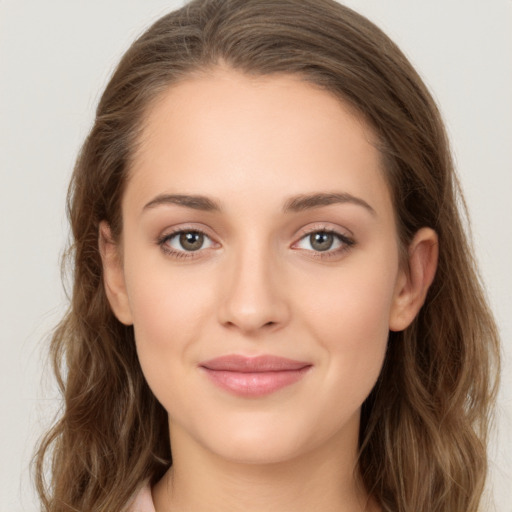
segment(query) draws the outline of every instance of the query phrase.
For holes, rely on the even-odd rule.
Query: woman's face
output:
[[[109,298],[120,321],[133,324],[140,363],[151,389],[168,412],[172,442],[239,461],[266,462],[290,459],[319,447],[354,447],[357,442],[360,408],[375,383],[383,364],[389,329],[396,327],[406,275],[400,270],[394,211],[377,150],[371,144],[372,133],[358,117],[330,94],[290,76],[251,78],[233,71],[219,69],[171,87],[150,110],[123,200],[122,266],[106,271]]]

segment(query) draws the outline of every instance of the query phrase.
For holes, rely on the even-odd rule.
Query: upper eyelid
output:
[[[169,238],[177,234],[187,232],[198,232],[205,235],[214,240],[216,237],[211,234],[211,230],[206,227],[194,225],[181,225],[178,227],[170,227],[162,230],[162,234],[158,236],[158,240],[159,239]]]
[[[296,241],[301,240],[305,237],[313,233],[320,232],[327,232],[332,233],[341,237],[350,238],[352,239],[354,236],[350,229],[339,226],[335,227],[326,223],[315,223],[315,224],[306,229],[302,228],[295,234]]]

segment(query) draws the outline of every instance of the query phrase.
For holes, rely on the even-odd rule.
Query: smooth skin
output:
[[[400,264],[398,238],[392,202],[378,150],[372,145],[373,133],[354,112],[334,96],[294,76],[250,77],[221,66],[170,87],[150,108],[122,203],[123,231],[120,242],[112,241],[107,223],[101,224],[100,241],[108,299],[119,321],[134,327],[139,360],[151,389],[168,413],[174,465],[153,489],[156,512],[213,511],[275,512],[379,510],[359,483],[355,470],[361,405],[373,387],[382,368],[389,331],[407,328],[421,307],[436,269],[438,237],[430,228],[420,229],[408,249],[409,266]],[[296,383],[262,397],[242,397],[215,386],[200,370],[200,362],[230,354],[249,356],[268,354],[309,362],[311,369]]]

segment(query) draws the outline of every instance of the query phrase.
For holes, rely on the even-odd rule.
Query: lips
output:
[[[258,397],[273,393],[283,388],[291,385],[301,380],[308,370],[312,367],[311,363],[284,358],[276,356],[266,355],[254,357],[249,357],[238,355],[227,355],[204,362],[199,365],[213,383],[224,390],[240,396],[251,397]]]

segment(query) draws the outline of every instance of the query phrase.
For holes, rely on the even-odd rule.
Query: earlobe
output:
[[[409,326],[416,316],[424,303],[428,290],[434,278],[437,267],[438,255],[438,236],[432,228],[422,228],[415,235],[408,249],[408,268],[401,271],[398,278],[389,319],[389,330],[394,331],[400,331]]]
[[[133,324],[131,311],[126,290],[124,271],[119,252],[118,244],[112,239],[110,227],[107,222],[102,221],[99,227],[98,242],[103,268],[103,278],[106,296],[114,314],[120,322],[126,325]]]

